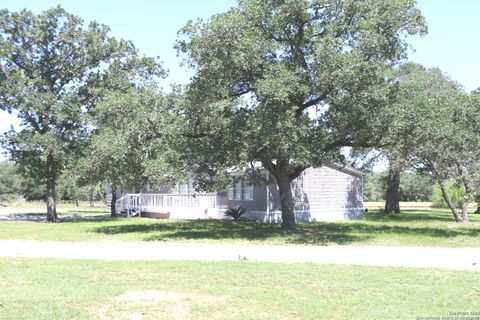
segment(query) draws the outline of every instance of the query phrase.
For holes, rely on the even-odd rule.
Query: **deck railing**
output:
[[[216,208],[216,194],[212,193],[192,194],[176,194],[154,193],[141,193],[137,194],[126,194],[117,200],[116,207],[117,214],[124,212],[129,216],[154,208],[162,209],[177,208],[201,208],[205,209]]]
[[[116,200],[116,205],[115,207],[117,215],[123,213],[121,212],[126,212],[127,216],[128,217],[129,217],[141,211],[141,194],[132,194],[128,193]]]

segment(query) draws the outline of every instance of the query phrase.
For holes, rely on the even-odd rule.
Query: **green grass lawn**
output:
[[[0,258],[0,319],[7,319],[415,319],[420,316],[445,316],[457,311],[478,312],[480,296],[480,273],[428,269],[337,266],[327,265],[259,263],[247,261],[229,262],[177,262],[167,261],[107,262],[103,261]]]
[[[382,215],[373,211],[365,214],[364,220],[308,223],[299,223],[297,232],[285,233],[280,230],[279,225],[248,222],[218,221],[182,221],[127,218],[112,219],[107,216],[100,218],[80,218],[54,224],[35,221],[0,221],[0,239],[56,240],[61,241],[130,240],[143,241],[194,242],[278,244],[329,245],[339,245],[432,246],[470,247],[480,246],[480,216],[471,214],[472,222],[464,224],[455,223],[447,210],[435,209],[425,209],[423,210],[406,210],[398,215]],[[93,215],[106,213],[100,210],[89,212]],[[68,215],[82,215],[84,212],[69,212]]]

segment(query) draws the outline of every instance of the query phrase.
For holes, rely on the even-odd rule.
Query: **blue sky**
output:
[[[415,47],[416,52],[410,54],[409,60],[420,63],[427,67],[438,67],[453,79],[461,83],[468,92],[480,87],[480,1],[476,0],[418,0],[418,6],[427,20],[429,28],[428,35],[422,38],[411,38],[410,43]]]
[[[149,56],[159,56],[170,71],[170,76],[164,84],[164,88],[170,83],[187,83],[190,73],[183,67],[178,66],[180,61],[173,47],[177,32],[189,19],[207,18],[213,14],[222,12],[235,5],[236,0],[139,0],[133,1],[93,0],[1,0],[0,8],[6,8],[11,11],[18,11],[25,8],[37,13],[54,6],[61,5],[68,11],[81,17],[86,21],[96,20],[109,26],[116,37],[132,40],[142,54]],[[468,92],[480,86],[480,18],[480,0],[419,0],[418,5],[427,20],[429,27],[429,34],[422,38],[411,38],[410,42],[417,51],[409,53],[409,60],[417,62],[429,67],[438,67],[464,86]],[[16,119],[0,111],[0,132],[7,130]]]
[[[225,12],[237,2],[233,0],[141,0],[130,1],[114,0],[34,0],[1,0],[0,8],[6,8],[10,11],[19,11],[25,8],[36,13],[61,4],[67,11],[82,17],[86,22],[94,20],[109,26],[114,36],[128,40],[132,40],[141,53],[150,56],[159,56],[164,65],[169,71],[169,76],[163,84],[166,90],[170,83],[187,83],[191,74],[183,67],[179,66],[180,59],[176,56],[176,52],[173,48],[178,30],[183,27],[188,20],[194,20],[198,18],[206,19],[216,13]],[[11,124],[17,125],[18,121],[15,117],[0,110],[0,133],[10,129]],[[0,161],[4,158],[0,153]]]
[[[171,72],[167,83],[184,83],[188,81],[189,76],[185,68],[179,67],[179,60],[173,47],[178,30],[184,26],[189,19],[194,20],[199,17],[205,19],[216,13],[225,12],[237,2],[233,0],[95,0],[1,0],[0,7],[6,8],[11,11],[18,11],[26,8],[36,13],[55,6],[60,5],[69,12],[79,16],[86,22],[94,20],[107,25],[111,28],[112,34],[116,37],[132,41],[143,55],[158,57]]]

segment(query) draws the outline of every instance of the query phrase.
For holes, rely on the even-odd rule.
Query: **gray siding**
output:
[[[325,165],[318,168],[309,168],[298,178],[294,182],[293,190],[295,198],[295,207],[296,213],[300,220],[316,221],[323,220],[357,219],[362,217],[363,209],[363,177],[350,171],[342,170],[342,168],[330,165]]]
[[[358,219],[362,218],[363,210],[363,176],[352,170],[333,165],[324,165],[320,167],[307,169],[296,179],[292,183],[292,190],[294,198],[294,208],[297,221],[317,221]],[[217,206],[220,211],[237,206],[241,206],[248,210],[246,217],[250,219],[271,222],[281,222],[281,211],[279,193],[274,178],[270,176],[271,183],[267,186],[254,187],[253,201],[238,201],[228,200],[228,194],[217,197]],[[267,209],[267,189],[269,194],[269,203]]]
[[[254,220],[258,220],[254,216],[257,212],[262,214],[257,218],[261,218],[267,210],[266,201],[266,186],[253,186],[253,200],[229,200],[228,196],[228,192],[224,191],[221,195],[217,196],[217,207],[219,211],[223,212],[229,208],[240,206],[246,209],[248,212],[247,218]]]
[[[296,179],[292,183],[292,191],[294,199],[294,209],[297,221],[314,221],[360,219],[363,214],[363,176],[356,171],[331,164],[327,164],[320,167],[307,169]],[[216,200],[216,206],[218,217],[222,217],[226,209],[238,206],[244,207],[247,211],[245,218],[268,222],[281,222],[281,211],[279,194],[277,186],[273,177],[269,175],[270,184],[266,186],[253,186],[253,200],[229,200],[227,191],[219,193]],[[176,192],[175,188],[166,187],[156,192],[167,193]]]

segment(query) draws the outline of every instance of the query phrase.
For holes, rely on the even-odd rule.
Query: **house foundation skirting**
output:
[[[152,206],[150,207],[146,206],[141,208],[142,213],[152,213],[165,214],[166,218],[170,219],[185,220],[208,219],[219,219],[223,218],[223,213],[220,214],[216,208],[204,208],[192,207],[188,208],[174,207],[156,207]]]

